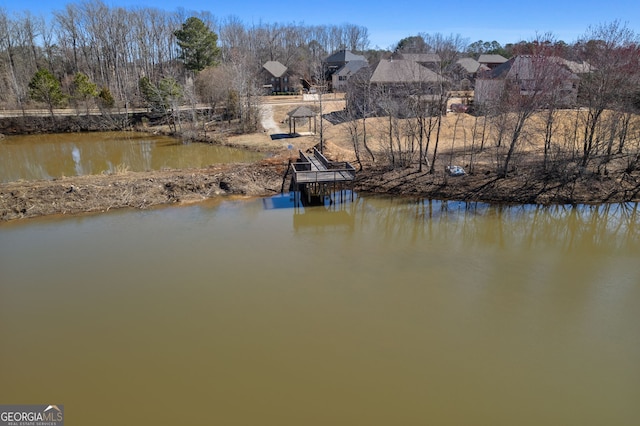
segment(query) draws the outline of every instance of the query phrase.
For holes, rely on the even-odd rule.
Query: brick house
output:
[[[291,75],[287,67],[277,61],[268,61],[263,65],[261,75],[262,77],[264,93],[268,95],[286,93],[293,93],[298,90],[296,82],[292,80]]]

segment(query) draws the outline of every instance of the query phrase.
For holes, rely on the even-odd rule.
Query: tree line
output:
[[[126,8],[109,6],[100,0],[66,4],[63,10],[55,11],[49,20],[27,12],[11,15],[0,7],[0,107],[21,109],[31,106],[33,89],[29,86],[37,72],[42,84],[52,83],[51,77],[60,82],[61,94],[52,93],[49,99],[35,98],[41,102],[59,104],[65,99],[74,102],[88,101],[91,96],[102,93],[101,101],[121,107],[143,104],[146,100],[140,84],[141,79],[157,88],[171,79],[184,87],[207,65],[220,64],[239,72],[256,72],[267,60],[278,60],[299,76],[310,75],[316,62],[339,48],[363,51],[369,47],[367,28],[351,24],[306,26],[299,24],[275,24],[263,23],[247,25],[234,16],[218,20],[209,12],[188,13],[184,10],[169,12],[147,7]],[[207,35],[200,42],[214,49],[190,46],[198,33]],[[85,85],[79,90],[76,84],[78,78],[95,86],[96,91]],[[231,85],[243,86],[242,81]]]

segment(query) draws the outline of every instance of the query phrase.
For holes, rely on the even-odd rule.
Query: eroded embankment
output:
[[[119,208],[133,208],[142,209],[157,205],[181,203],[198,201],[217,196],[232,195],[265,196],[279,192],[286,164],[264,162],[259,165],[224,165],[204,169],[170,170],[147,172],[128,172],[120,174],[67,177],[48,181],[38,181],[32,182],[22,181],[0,184],[0,220],[4,221],[17,219],[59,214],[75,214],[89,212],[102,212]]]
[[[119,208],[133,208],[142,209],[157,205],[200,201],[212,197],[228,195],[269,196],[280,192],[288,162],[281,159],[272,159],[253,164],[223,165],[201,169],[130,172],[118,174],[69,177],[48,181],[23,181],[0,184],[0,221],[59,214],[75,214],[87,212],[101,212]],[[571,204],[640,201],[640,174],[617,173],[604,176],[578,177],[569,181],[564,181],[524,174],[514,174],[507,178],[497,179],[494,174],[478,171],[470,176],[450,177],[442,173],[429,174],[416,168],[389,170],[368,167],[359,172],[353,187],[357,192],[441,199],[503,203]]]
[[[376,169],[369,169],[359,173],[355,187],[359,191],[396,195],[410,195],[428,198],[496,203],[531,204],[589,204],[640,201],[640,173],[612,172],[605,175],[588,174],[562,178],[542,174],[534,171],[513,173],[505,178],[498,178],[494,170],[487,168],[477,168],[473,174],[457,177],[448,176],[444,173],[429,174],[426,170],[420,172],[417,167],[406,169],[386,170],[382,168]]]

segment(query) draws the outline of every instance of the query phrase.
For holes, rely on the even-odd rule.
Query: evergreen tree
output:
[[[139,86],[142,95],[149,107],[156,111],[161,111],[165,112],[171,108],[176,108],[181,100],[183,92],[182,88],[175,79],[168,77],[161,79],[158,85],[153,84],[146,75],[139,80]]]
[[[406,37],[399,41],[395,49],[395,53],[428,53],[430,48],[427,44],[424,39],[421,35],[412,36]]]
[[[154,110],[159,110],[164,109],[163,106],[162,99],[156,86],[152,84],[148,77],[144,76],[145,77],[140,78],[139,83],[140,92],[143,98],[146,102],[148,107],[152,108]]]
[[[166,77],[160,80],[158,85],[153,84],[147,77],[142,77],[139,81],[139,85],[142,95],[151,109],[156,112],[160,112],[165,115],[170,125],[175,130],[175,123],[179,118],[179,108],[183,95],[183,90],[179,83],[174,79],[170,77]]]
[[[78,72],[74,77],[73,83],[74,89],[73,94],[74,98],[80,101],[85,103],[86,111],[87,115],[89,112],[89,101],[97,97],[98,93],[97,85],[91,81],[89,77],[85,73]]]
[[[180,56],[188,70],[199,72],[208,66],[214,65],[221,50],[217,46],[218,36],[207,27],[203,21],[196,17],[190,17],[182,24],[182,28],[174,32],[182,52]]]
[[[62,91],[60,82],[48,69],[39,69],[31,80],[28,86],[30,98],[38,102],[46,103],[49,109],[51,116],[54,117],[53,107],[64,105],[66,98]]]
[[[98,95],[98,97],[100,100],[101,106],[107,108],[111,108],[115,106],[115,100],[109,89],[107,87],[103,87],[100,91]]]

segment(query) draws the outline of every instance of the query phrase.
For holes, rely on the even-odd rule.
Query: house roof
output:
[[[287,71],[287,67],[277,61],[267,61],[263,66],[264,70],[265,69],[271,74],[275,77],[280,77]]]
[[[489,72],[486,77],[490,79],[509,79],[532,80],[536,79],[536,72],[544,69],[546,74],[550,71],[557,72],[560,77],[567,79],[577,79],[577,76],[562,65],[556,57],[548,57],[528,55],[519,55],[510,59]]]
[[[478,60],[479,63],[484,64],[501,64],[506,62],[509,60],[504,57],[498,54],[481,54]]]
[[[410,60],[420,63],[440,63],[442,58],[436,53],[401,53],[401,59]]]
[[[517,57],[513,57],[513,58],[491,70],[483,76],[490,79],[506,79],[509,75]]]
[[[351,61],[347,63],[337,71],[334,75],[341,76],[346,76],[351,75],[355,73],[361,69],[368,66],[368,61],[354,60],[356,61]]]
[[[373,83],[407,83],[430,82],[439,82],[441,79],[439,75],[425,67],[411,60],[381,60],[378,64],[373,73],[370,80]]]
[[[348,50],[341,50],[326,58],[325,61],[327,63],[344,63],[352,61],[363,61],[367,62],[366,58],[361,55],[357,55]]]
[[[290,117],[296,118],[300,118],[313,117],[318,115],[309,108],[305,106],[299,106],[293,110],[288,113],[289,118]]]
[[[463,68],[464,68],[466,72],[473,74],[478,72],[480,70],[488,68],[472,58],[466,57],[464,58],[460,58],[455,62]]]
[[[586,74],[592,72],[593,68],[589,63],[585,62],[577,62],[559,58],[557,60],[565,66],[572,72],[576,74]]]

